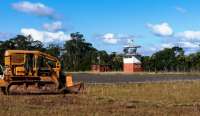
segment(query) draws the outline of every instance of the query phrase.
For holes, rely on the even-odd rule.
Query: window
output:
[[[46,67],[55,68],[56,67],[56,63],[50,60],[49,60],[42,56],[41,55],[38,59],[38,66],[41,67]]]
[[[3,68],[1,64],[0,67],[0,75],[3,75]]]
[[[18,65],[26,63],[25,62],[25,55],[23,54],[13,54],[11,57],[11,63],[14,65]]]

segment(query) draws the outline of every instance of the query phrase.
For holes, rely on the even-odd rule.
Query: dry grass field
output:
[[[72,95],[65,95],[61,94],[53,95],[12,95],[8,96],[0,95],[0,116],[33,116],[38,115],[47,116],[45,115],[52,116],[58,115],[61,116],[71,116],[75,115],[80,116],[109,116],[111,115],[118,116],[174,116],[178,115],[179,116],[200,116],[200,81],[188,81],[182,82],[178,82],[148,83],[127,84],[111,84],[107,85],[97,84],[93,84],[87,85],[87,88],[84,94]]]

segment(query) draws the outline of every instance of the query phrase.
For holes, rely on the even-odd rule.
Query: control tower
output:
[[[133,72],[139,72],[143,71],[142,66],[141,68],[141,63],[140,58],[141,60],[141,55],[137,53],[137,49],[141,47],[141,46],[134,45],[134,41],[132,39],[131,42],[128,43],[128,45],[124,46],[124,50],[122,51],[124,51],[123,64],[123,71],[126,72],[130,73]]]

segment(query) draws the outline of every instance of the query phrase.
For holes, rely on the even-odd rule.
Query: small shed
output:
[[[111,68],[111,66],[109,65],[92,65],[91,67],[91,71],[94,72],[108,72],[112,71]]]

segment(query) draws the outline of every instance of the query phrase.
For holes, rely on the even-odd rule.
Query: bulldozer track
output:
[[[37,81],[29,80],[27,81],[13,81],[9,83],[6,87],[1,88],[3,93],[7,95],[14,94],[23,94],[28,93],[26,94],[33,93],[42,93],[40,92],[44,93],[53,92],[58,92],[56,85],[54,83],[45,81]],[[15,86],[14,87],[14,88],[11,87]]]

